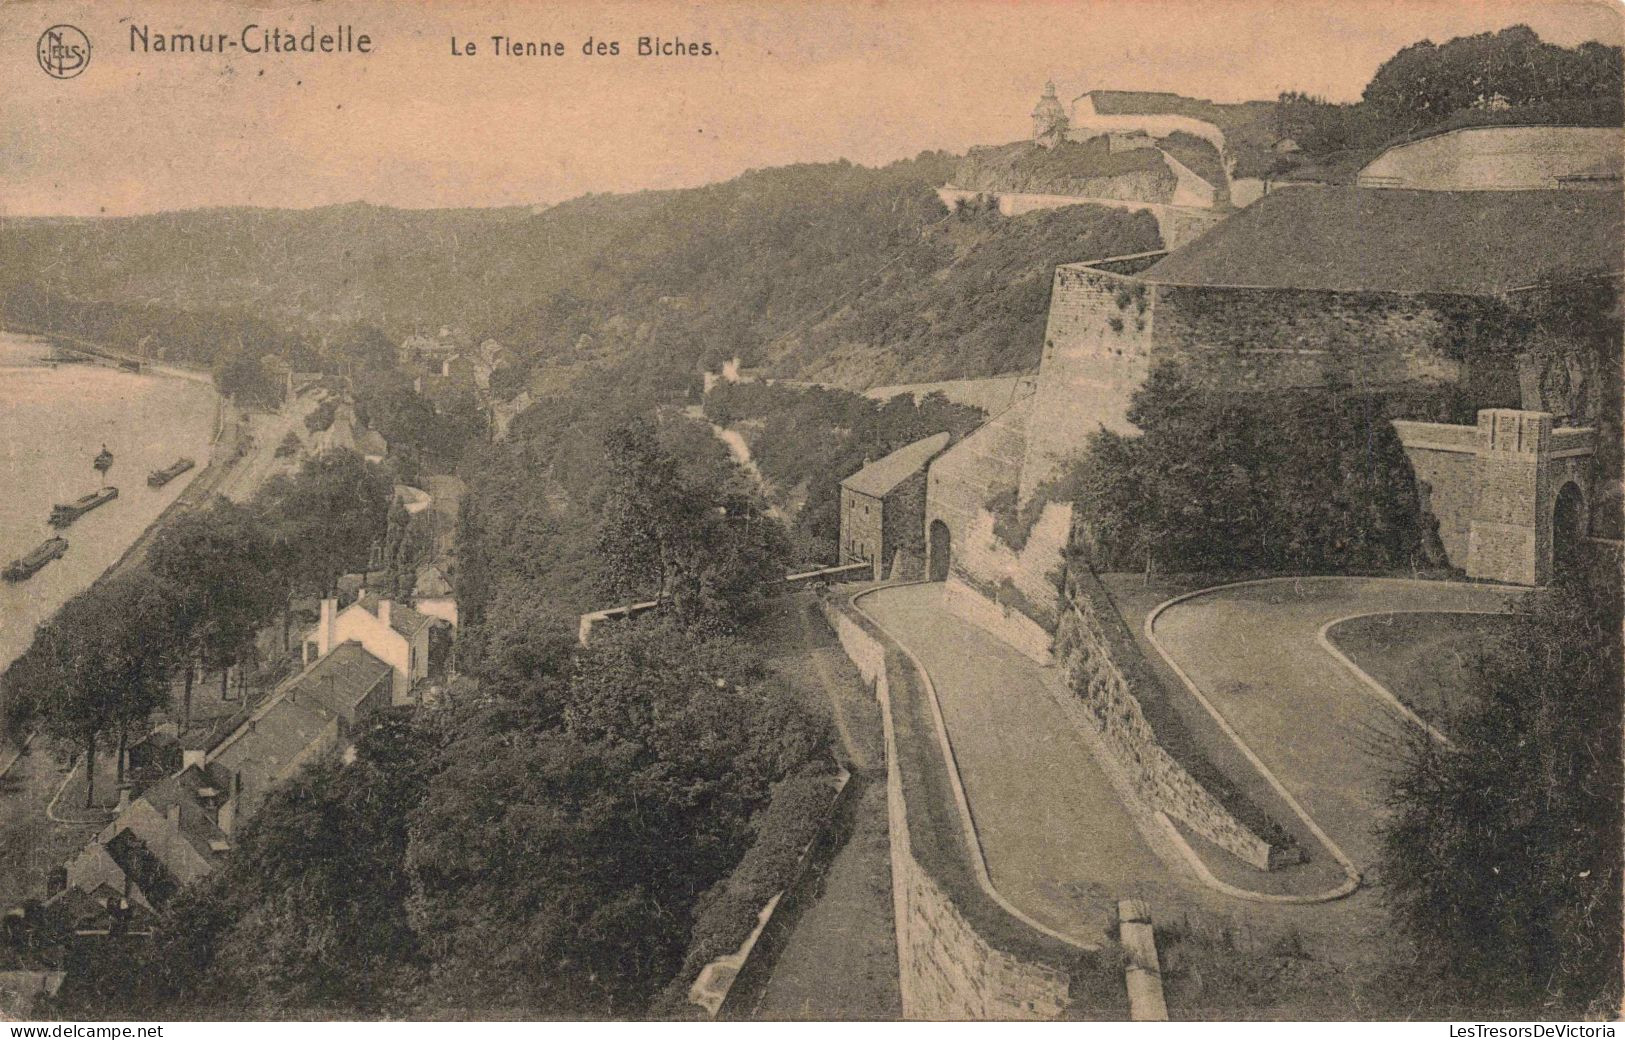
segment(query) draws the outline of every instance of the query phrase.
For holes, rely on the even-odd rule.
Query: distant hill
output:
[[[276,322],[307,346],[342,324],[372,324],[396,341],[411,332],[449,326],[512,345],[555,389],[570,385],[575,373],[627,364],[653,388],[676,389],[733,354],[787,376],[833,379],[851,385],[991,374],[1036,363],[1051,270],[1056,263],[1155,248],[1159,243],[1150,217],[1083,206],[1011,219],[982,214],[950,215],[934,195],[958,159],[928,153],[875,170],[842,162],[753,171],[727,182],[690,190],[590,196],[535,212],[529,209],[407,211],[358,204],[297,211],[233,208],[103,220],[9,219],[0,222],[0,313],[90,323],[77,334],[107,335],[155,350],[179,316],[234,314],[235,328]],[[281,350],[289,336],[267,336],[268,350]]]

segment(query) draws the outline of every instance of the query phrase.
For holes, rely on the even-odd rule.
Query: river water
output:
[[[70,501],[105,484],[119,487],[119,497],[84,516],[61,533],[71,543],[67,553],[23,583],[0,583],[0,670],[26,649],[37,626],[110,567],[207,464],[216,418],[216,394],[206,381],[171,375],[129,373],[96,364],[48,365],[45,341],[0,331],[0,566],[24,554],[54,533],[47,521],[53,503]],[[159,490],[147,487],[146,476],[185,455],[199,465]],[[116,459],[105,478],[90,465],[104,443]]]

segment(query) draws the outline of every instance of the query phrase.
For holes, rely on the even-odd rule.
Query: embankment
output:
[[[1064,706],[1079,723],[1093,728],[1102,738],[1102,745],[1148,807],[1178,820],[1209,841],[1261,871],[1302,861],[1302,851],[1289,834],[1265,815],[1200,755],[1183,735],[1160,732],[1134,692],[1159,683],[1098,580],[1084,565],[1069,567],[1061,618],[1055,640],[1055,657],[1076,700]]]

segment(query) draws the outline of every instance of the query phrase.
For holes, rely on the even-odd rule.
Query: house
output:
[[[841,481],[840,563],[873,562],[876,581],[896,572],[897,566],[916,569],[922,559],[926,488],[926,466],[949,445],[950,434],[942,432],[909,444],[864,467]]]
[[[408,606],[374,596],[364,595],[341,611],[335,598],[322,600],[318,625],[306,635],[303,642],[305,661],[320,661],[348,641],[353,641],[376,659],[386,663],[393,671],[391,703],[397,705],[413,702],[415,685],[428,677],[430,617]]]
[[[340,643],[277,690],[239,729],[208,756],[209,766],[222,768],[233,780],[241,814],[252,814],[272,787],[324,753],[348,744],[351,732],[361,718],[391,706],[394,668],[355,642]]]

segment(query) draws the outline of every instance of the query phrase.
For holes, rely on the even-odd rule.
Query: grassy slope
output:
[[[1328,639],[1358,665],[1421,716],[1448,729],[1450,717],[1469,707],[1469,685],[1475,664],[1483,649],[1521,622],[1518,618],[1504,615],[1407,613],[1370,615],[1341,622],[1327,632]]]

